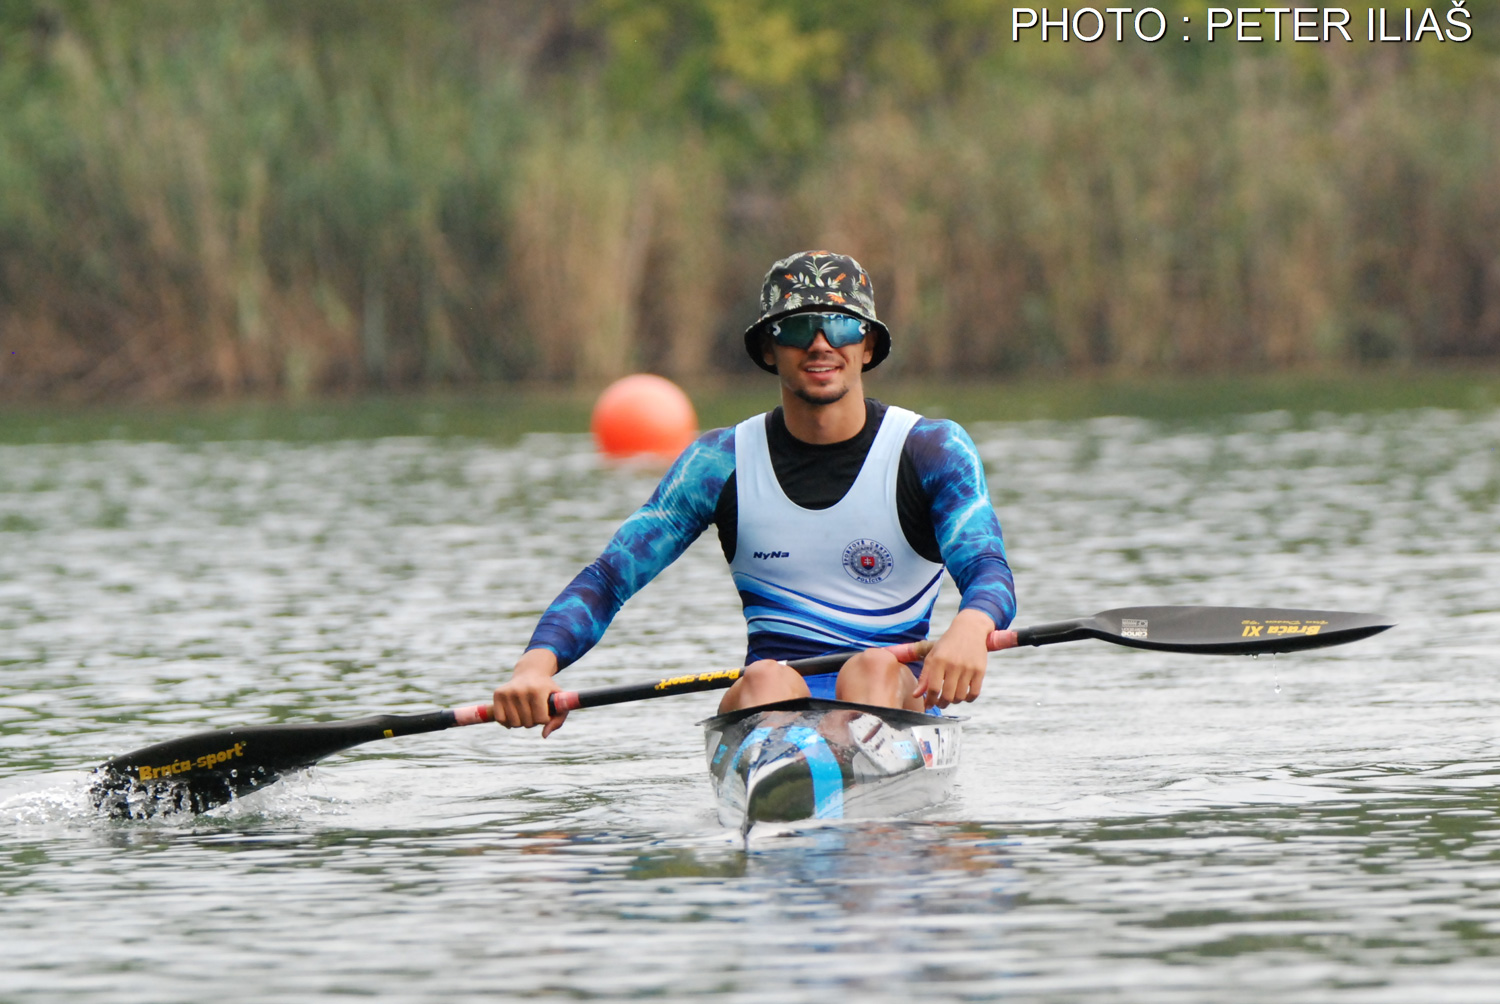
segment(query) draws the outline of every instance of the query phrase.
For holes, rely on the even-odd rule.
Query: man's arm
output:
[[[545,736],[561,725],[565,715],[549,719],[546,711],[548,695],[559,689],[551,677],[594,647],[624,602],[679,556],[712,521],[717,498],[734,467],[733,428],[708,431],[687,448],[667,472],[648,501],[622,524],[598,559],[581,571],[545,611],[510,679],[495,690],[494,711],[496,721],[508,727],[528,727],[546,722]]]
[[[984,644],[990,631],[1010,626],[1016,607],[1013,578],[1006,556],[999,520],[991,503],[983,465],[973,441],[961,427],[950,421],[921,419],[909,434],[907,445],[930,503],[933,526],[942,559],[961,591],[960,611],[925,661],[913,696],[924,696],[928,707],[973,700],[980,694],[988,655]]]

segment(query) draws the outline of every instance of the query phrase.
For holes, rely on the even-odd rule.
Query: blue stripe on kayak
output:
[[[805,727],[792,726],[782,730],[786,740],[802,751],[808,764],[812,781],[815,807],[814,818],[844,818],[842,769],[835,755],[817,730]],[[730,760],[732,770],[748,750],[769,739],[774,729],[759,726],[748,733]]]
[[[770,728],[759,727],[750,731],[741,742],[730,762],[730,769],[736,769],[739,761],[746,751],[758,743],[762,742],[772,733]]]
[[[842,818],[844,813],[842,772],[836,757],[822,736],[815,729],[804,727],[789,727],[784,731],[787,739],[799,747],[805,754],[812,778],[816,818]]]

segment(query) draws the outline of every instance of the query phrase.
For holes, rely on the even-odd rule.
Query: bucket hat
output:
[[[857,317],[868,323],[876,338],[871,360],[862,367],[871,370],[888,356],[892,344],[889,329],[877,318],[871,281],[864,268],[852,257],[827,251],[805,251],[784,258],[772,265],[765,276],[760,299],[761,314],[744,334],[747,353],[759,367],[773,373],[777,370],[763,360],[761,336],[776,319],[793,314],[812,312],[838,312]]]

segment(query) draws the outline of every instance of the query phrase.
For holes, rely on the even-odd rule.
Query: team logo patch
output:
[[[859,539],[850,543],[843,552],[843,566],[851,577],[864,584],[875,584],[885,579],[891,572],[893,565],[893,556],[888,549],[877,541],[866,539]]]

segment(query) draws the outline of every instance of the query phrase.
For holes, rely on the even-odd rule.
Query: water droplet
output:
[[[1279,679],[1273,678],[1274,684],[1274,692],[1278,694],[1281,692],[1281,688],[1279,684]]]

